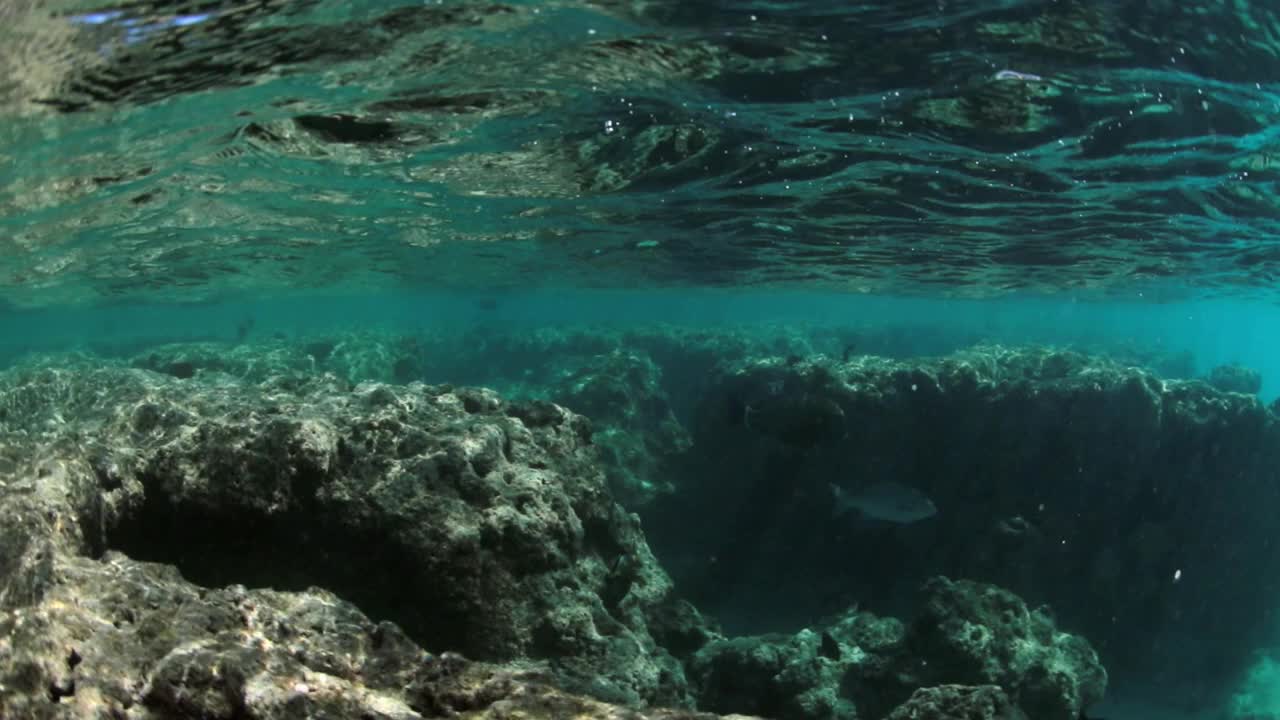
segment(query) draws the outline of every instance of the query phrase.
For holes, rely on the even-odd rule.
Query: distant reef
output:
[[[1047,349],[982,347],[931,360],[896,360],[840,350],[846,340],[655,330],[625,334],[571,330],[519,333],[461,338],[355,335],[246,343],[162,346],[115,358],[71,354],[35,357],[0,373],[0,685],[0,718],[709,718],[736,713],[786,720],[1017,718],[1074,720],[1103,697],[1112,664],[1129,674],[1187,666],[1157,649],[1193,642],[1204,668],[1243,664],[1280,570],[1258,543],[1280,448],[1274,415],[1254,398],[1097,357]],[[824,487],[886,478],[918,486],[937,502],[938,516],[904,527],[848,527],[830,513]],[[439,383],[451,371],[464,385]]]

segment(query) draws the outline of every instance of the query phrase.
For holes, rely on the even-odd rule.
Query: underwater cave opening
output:
[[[106,547],[138,560],[174,565],[187,580],[205,587],[217,588],[235,584],[281,591],[300,591],[315,586],[332,592],[357,607],[374,622],[386,620],[398,624],[418,645],[434,651],[455,650],[475,659],[489,659],[487,649],[470,642],[462,616],[447,587],[422,580],[421,561],[397,543],[386,529],[315,511],[305,506],[274,514],[256,508],[176,502],[157,478],[145,478],[146,499],[137,510],[106,532]]]

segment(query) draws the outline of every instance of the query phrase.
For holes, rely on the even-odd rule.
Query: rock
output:
[[[853,720],[890,714],[903,719],[918,711],[920,717],[1078,720],[1086,708],[1102,699],[1108,678],[1091,646],[1083,638],[1058,631],[1050,617],[1042,611],[1029,612],[1021,599],[994,586],[936,578],[925,585],[924,611],[906,628],[900,621],[851,610],[824,627],[802,630],[795,634],[716,639],[700,649],[688,667],[701,707],[717,712],[746,712],[783,720]]]
[[[1216,388],[1225,392],[1239,393],[1249,395],[1255,395],[1260,392],[1262,384],[1261,373],[1256,370],[1238,365],[1222,365],[1212,369],[1208,377],[1208,382]]]
[[[1086,709],[1103,699],[1108,677],[1091,645],[1081,637],[1059,631],[1045,609],[1030,611],[1019,597],[995,586],[963,580],[955,581],[939,577],[926,582],[924,608],[908,632],[907,643],[912,655],[928,660],[918,672],[925,685],[952,683],[1000,686],[1029,717],[1046,720],[1077,720]]]
[[[4,684],[70,698],[65,658],[76,648],[82,668],[117,651],[119,627],[93,618],[148,619],[145,647],[128,650],[143,659],[115,675],[111,698],[161,707],[191,702],[212,717],[301,685],[321,693],[330,681],[281,665],[264,649],[233,643],[242,601],[211,588],[239,585],[276,588],[281,595],[250,594],[254,604],[285,618],[297,608],[349,601],[380,623],[393,622],[417,645],[499,663],[523,659],[542,666],[559,687],[633,705],[690,705],[682,664],[654,638],[670,638],[688,653],[717,634],[676,597],[669,579],[650,553],[636,519],[613,503],[596,460],[586,419],[548,403],[533,411],[480,389],[347,383],[335,377],[282,371],[252,382],[221,371],[184,378],[99,363],[61,367],[32,367],[0,374],[0,512],[8,519],[0,533],[0,607],[30,627],[64,628],[12,641],[15,647],[35,642],[41,659],[11,669]],[[194,665],[216,667],[226,654],[245,672],[229,680],[217,671],[200,690],[165,691],[137,668],[191,678]],[[172,564],[191,582],[164,575],[137,560]],[[366,631],[337,634],[356,653]],[[54,621],[65,603],[86,616]],[[176,620],[165,613],[197,612],[203,620]],[[79,633],[57,648],[47,645],[61,634]]]
[[[715,641],[702,648],[691,665],[690,672],[700,688],[698,706],[717,712],[744,712],[782,720],[854,720],[859,716],[853,701],[839,695],[839,681],[846,664],[820,654],[821,636],[810,630],[804,630],[793,636],[740,637]]]
[[[935,359],[907,361],[858,355],[843,363],[820,355],[799,360],[774,355],[730,362],[709,377],[689,427],[695,449],[680,466],[679,497],[658,500],[645,514],[646,535],[677,583],[699,608],[744,633],[803,625],[857,602],[890,615],[909,605],[918,585],[936,574],[988,582],[1054,607],[1062,623],[1093,639],[1107,669],[1128,682],[1165,672],[1180,687],[1228,681],[1250,661],[1244,649],[1264,630],[1269,598],[1280,592],[1280,557],[1255,542],[1275,524],[1271,509],[1280,480],[1280,421],[1255,396],[1223,392],[1201,381],[1168,380],[1103,358],[1048,349],[985,346]],[[917,489],[932,500],[939,513],[924,522],[871,529],[832,514],[829,482],[855,489],[890,480]],[[848,437],[816,431],[812,448],[798,448],[781,433],[765,433],[736,420],[734,409],[770,396],[774,389],[813,406],[820,400],[840,407]],[[1151,645],[1196,646],[1204,660],[1194,668]],[[1225,615],[1217,608],[1242,604],[1241,611]]]
[[[644,353],[615,351],[605,354],[592,356],[561,370],[545,392],[554,401],[592,418],[601,428],[592,439],[599,449],[613,495],[626,507],[638,507],[649,503],[656,495],[673,492],[675,488],[670,481],[671,473],[664,468],[663,461],[691,448],[688,433],[673,414],[662,385],[660,369]]]
[[[970,686],[960,685],[944,685],[939,687],[923,688],[916,691],[908,701],[891,713],[885,720],[1026,720],[1026,715],[1010,701],[1002,689],[993,685]]]
[[[311,717],[332,717],[407,720],[463,714],[475,718],[617,718],[617,707],[554,690],[552,676],[535,668],[474,663],[455,653],[426,653],[391,622],[373,622],[334,594],[316,588],[295,593],[245,589],[242,585],[210,590],[188,583],[170,566],[137,562],[113,551],[96,559],[68,555],[53,557],[49,584],[37,603],[8,609],[0,618],[0,716],[36,720],[59,718],[254,718],[264,720]],[[655,711],[627,717],[673,720],[713,720],[711,715],[676,711]]]

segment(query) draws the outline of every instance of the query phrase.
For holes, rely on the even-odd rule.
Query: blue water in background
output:
[[[1079,301],[1064,297],[1007,297],[991,300],[938,299],[793,292],[593,290],[549,290],[475,294],[413,292],[364,295],[283,295],[225,302],[181,305],[128,304],[82,308],[10,309],[0,315],[0,357],[12,360],[30,351],[63,350],[87,343],[117,344],[134,348],[154,343],[196,340],[235,340],[238,326],[251,317],[255,337],[282,333],[293,336],[374,329],[396,332],[457,331],[487,322],[512,331],[543,326],[585,325],[617,328],[665,323],[698,327],[792,325],[853,326],[861,328],[913,327],[932,336],[921,343],[928,354],[943,354],[978,341],[1013,345],[1036,343],[1058,346],[1130,344],[1171,354],[1191,353],[1198,376],[1222,364],[1240,364],[1262,373],[1261,399],[1271,403],[1280,393],[1280,305],[1224,299],[1154,303],[1140,297],[1131,300]]]

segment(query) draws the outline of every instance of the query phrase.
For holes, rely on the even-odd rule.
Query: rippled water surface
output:
[[[0,287],[20,304],[122,298],[210,298],[245,289],[569,285],[799,286],[843,290],[984,295],[1010,290],[1098,289],[1113,292],[1154,285],[1211,294],[1266,292],[1277,266],[1275,149],[1280,30],[1276,7],[1262,2],[645,2],[260,2],[40,6],[13,3],[6,11],[10,46],[0,138]]]

